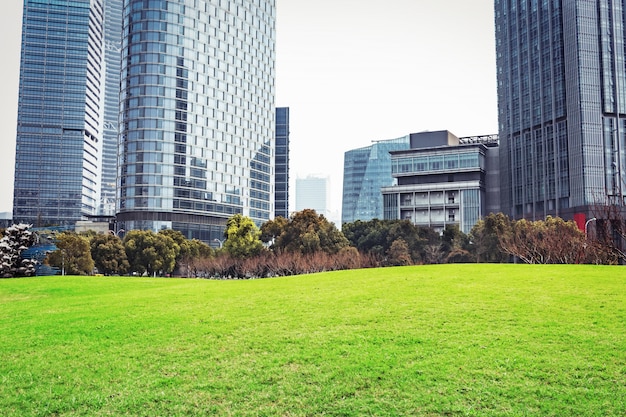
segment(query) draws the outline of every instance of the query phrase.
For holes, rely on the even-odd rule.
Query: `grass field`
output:
[[[276,279],[233,281],[91,277],[54,277],[0,280],[0,416],[482,416],[626,416],[626,271],[625,267],[497,265],[441,265],[346,271]]]

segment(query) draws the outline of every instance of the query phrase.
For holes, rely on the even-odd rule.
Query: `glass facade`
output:
[[[595,2],[581,1],[495,0],[495,11],[499,122],[501,154],[502,194],[502,210],[515,218],[541,219],[548,215],[555,215],[570,219],[577,213],[589,214],[590,206],[609,197],[620,204],[624,204],[625,164],[626,77],[625,62],[624,0],[602,0]]]
[[[383,197],[381,193],[381,187],[390,186],[395,182],[392,176],[392,165],[390,151],[410,149],[410,135],[401,138],[379,141],[370,146],[348,151],[344,155],[344,167],[342,205],[342,223],[353,222],[357,220],[368,221],[376,218],[380,219],[384,218],[383,205]]]
[[[86,216],[96,214],[100,203],[101,161],[103,134],[102,110],[103,96],[103,28],[104,12],[102,0],[24,0],[16,150],[13,218],[15,222],[31,223],[37,226],[52,225],[72,225]]]
[[[102,178],[100,214],[111,216],[115,214],[116,183],[117,173],[117,160],[119,125],[118,121],[119,115],[119,102],[121,54],[122,14],[123,0],[106,0],[104,4],[104,47],[105,69],[104,120],[102,166]]]
[[[478,150],[472,149],[465,152],[453,153],[445,153],[429,155],[401,157],[394,158],[391,164],[391,174],[408,174],[427,173],[444,172],[452,170],[460,170],[464,169],[473,170],[481,168],[479,154]]]
[[[276,139],[275,162],[275,217],[280,216],[285,218],[289,218],[289,124],[289,107],[281,107],[276,109],[276,127],[275,131]]]
[[[216,238],[222,238],[223,227],[228,217],[237,213],[249,216],[259,224],[274,214],[275,107],[274,102],[275,42],[275,0],[223,0],[219,2],[150,0],[125,0],[123,15],[121,100],[118,174],[118,225],[126,230],[176,228],[189,237],[211,242]]]

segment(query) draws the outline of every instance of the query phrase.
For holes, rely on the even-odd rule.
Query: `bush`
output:
[[[205,258],[196,262],[194,270],[197,277],[228,279],[243,279],[288,276],[338,270],[354,269],[363,267],[374,266],[368,256],[363,263],[362,258],[355,248],[347,247],[334,254],[330,254],[323,252],[317,252],[309,254],[302,254],[291,252],[264,252],[258,256],[242,259],[234,257],[224,252],[213,258]]]

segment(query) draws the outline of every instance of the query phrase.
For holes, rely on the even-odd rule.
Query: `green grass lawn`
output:
[[[53,277],[0,280],[0,416],[466,416],[626,416],[626,268],[599,266],[441,265],[346,271],[276,279],[240,281],[90,277]]]

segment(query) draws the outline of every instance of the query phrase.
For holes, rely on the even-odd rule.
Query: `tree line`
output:
[[[278,276],[346,269],[423,264],[480,262],[570,263],[614,264],[626,261],[623,250],[607,232],[601,233],[605,223],[598,221],[596,239],[591,239],[572,222],[553,216],[540,221],[512,220],[502,213],[491,214],[478,221],[469,234],[463,233],[457,225],[447,225],[441,234],[428,227],[417,226],[406,220],[383,220],[357,221],[344,224],[341,230],[313,210],[301,210],[288,218],[278,217],[262,224],[260,228],[248,217],[238,214],[227,220],[222,248],[215,249],[196,239],[187,239],[181,232],[172,230],[134,230],[127,232],[123,238],[110,234],[62,232],[55,235],[56,250],[49,253],[43,262],[67,274],[89,275],[95,272],[107,275],[130,275],[202,277],[207,278],[246,278]],[[27,225],[15,225],[5,231],[0,243],[0,276],[26,276],[34,274],[34,261],[20,259],[20,253],[36,242]],[[614,228],[624,222],[605,222]]]

